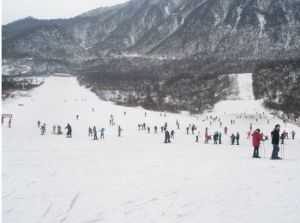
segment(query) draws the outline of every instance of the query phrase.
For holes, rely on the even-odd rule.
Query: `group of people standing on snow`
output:
[[[280,132],[280,126],[281,125],[277,124],[274,129],[271,133],[271,142],[273,146],[273,148],[271,158],[273,160],[281,160],[282,158],[283,157],[279,157],[280,146],[280,140],[285,133],[284,131],[281,135]],[[261,158],[259,155],[259,150],[261,142],[265,140],[263,137],[263,135],[260,131],[260,129],[256,129],[252,134],[252,141],[254,149],[253,156],[253,158]],[[293,133],[293,140],[294,138],[296,133],[293,130],[292,135]],[[282,147],[282,150],[284,149],[284,144]],[[282,156],[283,154],[284,156],[283,152],[285,151],[282,151]]]
[[[62,135],[63,134],[62,127],[59,125],[54,125],[52,128],[52,134]],[[46,123],[43,123],[43,125],[39,119],[37,122],[38,129],[39,127],[41,134],[41,135],[45,135],[46,131],[47,133],[46,127]],[[68,123],[66,127],[64,128],[67,129],[67,133],[66,134],[67,138],[72,138],[72,128],[70,124]]]
[[[88,135],[89,137],[93,137],[93,140],[98,140],[97,129],[95,125],[93,128],[89,127],[88,130]],[[104,139],[104,135],[105,129],[103,128],[102,127],[99,131],[100,135],[100,139]]]

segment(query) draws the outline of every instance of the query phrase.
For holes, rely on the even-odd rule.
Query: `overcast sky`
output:
[[[129,0],[2,0],[2,24],[6,24],[19,19],[30,16],[37,18],[45,19],[58,18],[67,18],[76,16],[80,14],[89,10],[104,6],[114,5],[128,1]]]

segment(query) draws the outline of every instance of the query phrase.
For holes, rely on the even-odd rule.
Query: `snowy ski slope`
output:
[[[115,223],[204,223],[232,223],[236,222],[251,223],[277,223],[281,222],[298,223],[300,218],[300,142],[298,134],[295,141],[287,140],[285,147],[285,159],[281,161],[270,161],[271,146],[269,141],[265,142],[266,159],[252,159],[251,141],[245,138],[251,121],[254,128],[260,128],[265,134],[269,134],[275,124],[283,124],[281,120],[274,118],[261,106],[261,102],[254,100],[251,85],[251,74],[236,75],[239,92],[239,98],[218,103],[212,113],[196,116],[191,116],[185,113],[160,115],[159,112],[146,111],[140,108],[128,108],[101,101],[89,90],[79,86],[75,78],[59,77],[51,77],[46,80],[44,85],[32,91],[30,97],[18,98],[3,102],[2,113],[13,113],[12,128],[8,128],[6,119],[2,129],[2,181],[3,223],[92,223],[96,222]],[[204,144],[204,130],[207,126],[211,135],[215,131],[223,130],[226,125],[229,129],[229,134],[239,131],[241,135],[240,146],[230,145],[228,136],[223,136],[223,145]],[[69,122],[73,129],[73,139],[51,134],[52,126],[59,123],[64,128]],[[106,130],[104,140],[95,141],[88,137],[88,127],[95,125],[99,131],[103,126]],[[163,144],[164,136],[159,129],[165,123],[176,132],[171,144]],[[185,128],[192,123],[196,124],[200,133],[200,143],[195,143],[195,135],[187,135]],[[268,117],[253,121],[248,117],[236,118],[242,112],[259,117],[256,112],[264,112]],[[47,134],[41,137],[37,124],[38,119],[47,124]],[[218,116],[223,123],[222,129],[217,121],[210,126],[210,119],[206,120],[206,116]],[[144,122],[151,127],[151,134],[139,130],[137,125]],[[290,131],[295,130],[299,135],[300,129],[289,124],[281,128]],[[115,116],[116,126],[109,126],[109,120],[111,114]],[[123,131],[121,137],[117,137],[117,125],[121,125]],[[154,124],[159,127],[158,135],[153,133]],[[236,119],[236,125],[230,125],[230,119]],[[176,119],[180,124],[180,130],[176,130]],[[78,113],[80,120],[75,120]]]

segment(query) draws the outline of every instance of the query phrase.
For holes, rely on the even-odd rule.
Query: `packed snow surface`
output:
[[[246,92],[240,92],[240,99],[224,101],[217,104],[213,112],[197,116],[185,114],[166,114],[158,112],[146,111],[140,108],[127,108],[99,100],[90,90],[79,86],[76,79],[71,77],[49,77],[43,85],[31,92],[30,97],[22,97],[3,102],[3,113],[13,114],[12,127],[8,128],[6,118],[2,128],[3,143],[2,148],[2,182],[3,223],[90,223],[94,222],[117,223],[178,223],[196,223],[200,222],[219,223],[232,223],[236,222],[251,223],[275,223],[279,222],[298,223],[300,218],[300,144],[299,135],[293,140],[286,140],[284,160],[274,161],[269,159],[271,151],[270,141],[265,142],[265,159],[252,159],[253,148],[246,136],[250,123],[253,122],[253,129],[259,128],[268,136],[276,123],[282,124],[282,130],[295,131],[299,134],[300,129],[290,124],[285,125],[262,107],[260,102],[250,97],[249,89],[241,87],[249,86],[251,75],[237,75],[238,88],[243,88]],[[223,145],[204,144],[204,132],[206,126],[209,132],[223,131]],[[51,133],[53,125],[60,125],[64,128],[69,122],[73,129],[73,139]],[[92,140],[88,135],[88,126],[106,129],[104,140]],[[169,130],[175,129],[175,139],[171,139],[172,144],[164,144],[164,134],[160,132],[160,127],[167,121]],[[229,144],[229,135],[238,131],[241,135],[240,146]],[[37,124],[38,120],[48,125],[46,135],[41,136]],[[186,126],[194,123],[198,128],[195,134],[186,135]],[[144,122],[152,128],[150,134],[145,131],[139,131],[137,125]],[[111,113],[114,117],[116,125],[110,127],[109,122]],[[118,124],[123,129],[121,138],[116,135]],[[226,125],[229,130],[228,136],[224,136],[223,129]],[[153,128],[157,124],[159,133],[154,135]],[[195,143],[195,135],[200,132],[199,142]],[[210,116],[218,116],[217,121],[210,120]],[[260,156],[264,157],[264,152],[262,144]],[[176,126],[176,119],[180,124],[180,130]],[[234,119],[235,125],[229,123]],[[219,117],[222,124],[220,128]]]

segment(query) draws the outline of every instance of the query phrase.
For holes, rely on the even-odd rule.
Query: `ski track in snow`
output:
[[[3,103],[3,113],[13,113],[12,128],[7,128],[7,119],[2,127],[3,135],[2,167],[3,171],[2,184],[3,222],[26,223],[40,222],[47,223],[58,223],[129,222],[136,223],[161,222],[183,223],[192,222],[226,223],[241,222],[247,223],[260,222],[281,222],[298,223],[300,218],[300,174],[299,170],[300,162],[300,141],[296,134],[296,140],[287,140],[285,148],[285,161],[272,161],[268,159],[272,149],[269,141],[265,142],[266,159],[253,160],[251,142],[245,138],[251,121],[254,129],[259,127],[265,134],[269,134],[275,124],[279,123],[288,131],[295,130],[299,135],[300,129],[290,124],[284,126],[282,121],[268,114],[259,101],[255,101],[251,86],[252,74],[231,75],[235,81],[237,94],[224,101],[217,103],[212,113],[205,114],[197,117],[186,114],[173,114],[167,113],[167,117],[161,117],[159,112],[146,111],[148,117],[144,116],[145,109],[137,108],[127,108],[99,100],[91,91],[79,86],[75,78],[49,77],[44,84],[30,93],[31,97],[16,98]],[[223,145],[203,144],[205,127],[208,126],[210,133],[221,130],[218,122],[213,122],[211,127],[205,117],[217,115],[222,118],[223,126],[228,126],[230,134],[239,131],[241,135],[241,143],[240,147],[229,145],[229,136],[223,136]],[[69,140],[65,137],[51,134],[53,124],[59,124],[64,128],[69,122],[73,129],[73,138]],[[105,140],[94,141],[86,135],[88,127],[95,125],[98,129],[105,127]],[[163,144],[164,135],[160,133],[160,128],[166,121],[175,132],[175,138],[171,144]],[[257,122],[248,118],[236,119],[236,125],[230,125],[230,121],[242,112],[258,117],[257,112],[265,112],[267,116]],[[200,132],[200,143],[195,143],[195,136],[187,135],[185,129],[189,123],[196,123]],[[159,134],[148,134],[144,131],[138,131],[137,124],[144,122],[152,127],[158,124]],[[47,134],[41,137],[37,124],[37,119],[47,123]],[[114,115],[117,126],[109,127],[109,115]],[[123,127],[122,137],[117,137],[117,127],[118,123]],[[176,118],[180,123],[180,130],[176,130]],[[74,117],[79,114],[79,121]],[[125,110],[127,115],[122,115]]]

